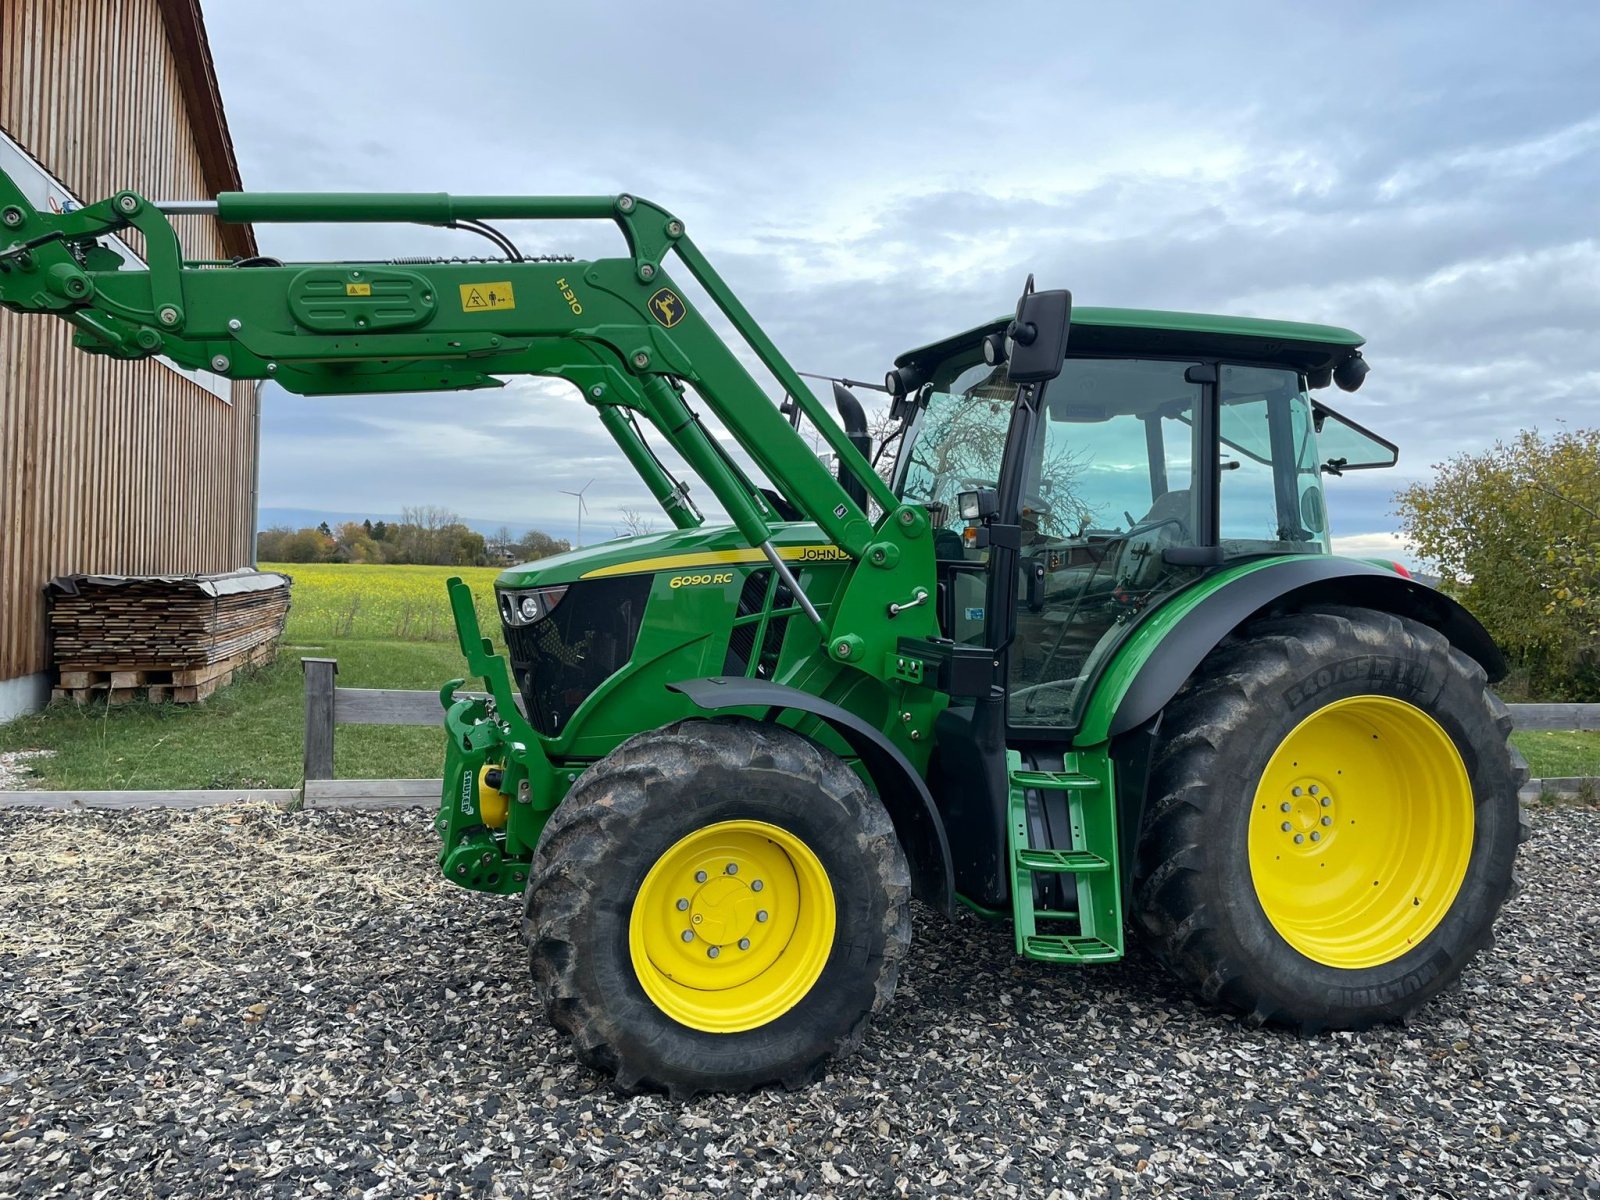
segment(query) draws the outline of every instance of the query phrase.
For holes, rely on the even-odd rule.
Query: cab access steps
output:
[[[1012,874],[1012,900],[1017,952],[1027,958],[1058,963],[1114,962],[1123,956],[1123,932],[1115,818],[1110,763],[1104,756],[1068,754],[1062,772],[1023,770],[1019,751],[1008,751],[1009,799],[1009,837]],[[1070,834],[1070,848],[1035,848],[1029,839],[1028,792],[1065,794]],[[1050,909],[1036,904],[1035,876],[1062,876],[1068,906]]]

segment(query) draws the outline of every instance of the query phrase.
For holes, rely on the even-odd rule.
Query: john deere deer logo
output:
[[[649,311],[663,327],[671,328],[681,321],[686,311],[684,303],[670,288],[662,288],[652,295],[648,302]]]

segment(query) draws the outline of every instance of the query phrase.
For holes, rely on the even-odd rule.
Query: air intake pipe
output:
[[[836,381],[833,385],[834,402],[847,438],[869,463],[872,455],[872,441],[863,407],[852,392]],[[867,508],[868,498],[866,484],[853,475],[842,460],[837,469],[840,485],[850,497],[864,512]]]

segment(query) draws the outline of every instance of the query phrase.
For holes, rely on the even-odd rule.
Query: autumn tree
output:
[[[1460,454],[1437,466],[1433,481],[1411,485],[1396,496],[1402,531],[1427,566],[1479,617],[1511,660],[1526,673],[1530,688],[1543,699],[1600,700],[1600,429],[1564,431],[1547,437],[1530,430],[1478,454]]]
[[[520,561],[531,561],[572,550],[571,542],[566,539],[558,539],[542,530],[529,530],[517,544],[516,553]]]
[[[384,561],[381,549],[371,534],[371,523],[348,521],[340,524],[334,534],[337,560],[342,562],[363,563],[376,563]]]

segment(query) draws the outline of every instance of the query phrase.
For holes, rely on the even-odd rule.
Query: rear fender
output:
[[[1134,636],[1118,655],[1132,653],[1141,659],[1132,667],[1115,660],[1102,679],[1120,681],[1115,695],[1096,698],[1076,741],[1082,746],[1132,731],[1159,714],[1209,653],[1229,634],[1265,608],[1293,611],[1328,603],[1364,607],[1405,616],[1441,631],[1453,645],[1482,665],[1492,681],[1504,677],[1504,658],[1483,626],[1458,602],[1438,591],[1369,562],[1323,556],[1274,559],[1233,575],[1191,606],[1154,642]]]
[[[952,916],[955,894],[952,861],[945,828],[925,782],[907,758],[881,731],[847,709],[803,691],[774,682],[737,676],[716,676],[669,684],[670,688],[688,697],[698,707],[709,712],[748,707],[766,708],[768,721],[784,711],[802,712],[819,718],[831,726],[860,759],[890,817],[909,864],[915,897]]]

